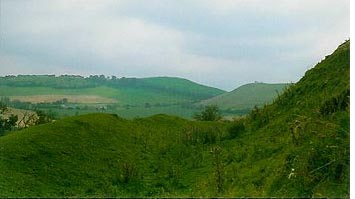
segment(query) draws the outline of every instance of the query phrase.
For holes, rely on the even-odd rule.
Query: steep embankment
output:
[[[252,190],[269,196],[342,197],[349,197],[350,141],[350,41],[346,41],[333,54],[328,56],[307,73],[298,83],[292,86],[271,105],[253,111],[245,123],[248,131],[238,139],[238,145],[231,144],[231,150],[239,151],[238,155],[243,157],[241,163],[236,165],[236,169],[242,176],[239,186],[244,185]],[[240,193],[248,193],[239,189]]]

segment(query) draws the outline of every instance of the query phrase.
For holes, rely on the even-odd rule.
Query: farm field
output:
[[[107,103],[105,104],[117,103],[117,100],[93,95],[30,95],[28,96],[9,96],[10,100],[17,100],[21,102],[42,103],[51,103],[63,100],[64,99],[69,103],[90,104],[94,104]]]
[[[156,114],[170,114],[180,116],[189,119],[197,112],[201,110],[204,106],[217,104],[226,118],[248,114],[255,105],[261,106],[272,101],[277,95],[272,85],[260,87],[258,91],[259,95],[255,93],[254,87],[248,86],[240,93],[234,91],[229,93],[213,88],[208,87],[185,80],[177,78],[146,78],[129,80],[125,79],[120,81],[127,82],[124,86],[111,86],[107,83],[97,83],[93,80],[67,76],[63,77],[43,76],[23,76],[18,77],[4,77],[0,79],[3,83],[0,87],[0,96],[9,98],[9,100],[15,102],[8,105],[24,109],[30,109],[51,110],[57,112],[58,116],[62,117],[95,112],[103,112],[96,109],[103,108],[105,112],[116,113],[124,117],[129,118],[150,116]],[[73,85],[67,88],[57,87],[56,81],[68,78]],[[94,84],[92,86],[83,88],[77,88],[81,81]],[[28,85],[28,81],[37,81],[40,83]],[[42,82],[48,82],[47,84],[52,86],[44,87]],[[110,82],[114,80],[104,80]],[[258,96],[256,101],[254,96]]]

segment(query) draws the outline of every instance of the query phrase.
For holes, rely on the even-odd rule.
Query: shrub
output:
[[[222,117],[219,109],[218,106],[214,105],[208,105],[210,106],[206,106],[202,112],[194,115],[194,119],[198,120],[199,121],[217,121],[221,119]]]
[[[245,126],[243,122],[240,121],[236,123],[231,126],[228,131],[229,133],[230,138],[233,138],[231,139],[235,138],[242,133],[245,132]]]
[[[350,91],[351,90],[347,89],[337,96],[330,99],[324,102],[320,108],[320,113],[323,115],[329,115],[335,112],[340,111],[344,111],[349,106],[350,100]]]

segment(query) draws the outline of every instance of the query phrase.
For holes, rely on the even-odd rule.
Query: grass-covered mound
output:
[[[92,196],[225,196],[322,197],[349,197],[350,120],[349,107],[350,81],[349,41],[340,46],[336,51],[309,71],[297,84],[293,85],[271,104],[260,109],[255,109],[247,118],[233,123],[225,122],[195,122],[164,115],[159,115],[144,119],[126,120],[113,115],[95,114],[74,117],[8,134],[0,138],[0,196]]]
[[[220,123],[197,123],[170,116],[160,115],[143,119],[129,120],[121,119],[114,115],[98,114],[82,116],[64,119],[50,124],[43,125],[12,133],[0,138],[1,153],[0,166],[0,196],[116,196],[183,195],[190,195],[194,186],[198,185],[199,179],[212,172],[211,155],[205,152],[209,150],[207,144],[213,145],[222,139],[225,126]]]

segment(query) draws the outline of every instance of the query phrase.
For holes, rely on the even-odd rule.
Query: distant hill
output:
[[[247,117],[234,122],[201,122],[184,120],[178,117],[159,115],[147,118],[130,120],[107,114],[92,114],[68,118],[51,123],[28,128],[21,131],[12,132],[0,138],[0,197],[141,197],[237,197],[324,198],[350,198],[350,41],[346,41],[334,52],[308,71],[300,81],[292,85],[271,104],[261,108],[255,108]]]
[[[88,96],[93,96],[97,98],[99,103],[106,102],[111,100],[120,104],[137,105],[148,103],[153,104],[158,103],[167,104],[176,103],[197,101],[205,99],[224,93],[225,91],[219,89],[206,86],[181,78],[166,77],[144,78],[122,78],[99,76],[96,75],[85,78],[80,76],[68,75],[57,76],[51,75],[20,75],[16,76],[12,76],[0,77],[0,96],[13,96],[17,100],[16,96],[21,96],[20,100],[24,100],[28,96],[37,96],[41,99],[49,95],[56,95],[60,97],[67,95],[71,96],[75,95],[84,97],[83,102],[87,101]],[[78,97],[76,101],[80,100]]]
[[[217,105],[220,109],[225,110],[229,109],[232,110],[252,109],[255,106],[265,105],[263,104],[269,103],[279,95],[286,89],[288,84],[278,84],[256,83],[251,83],[239,87],[233,91],[225,93],[197,103],[197,105]]]

